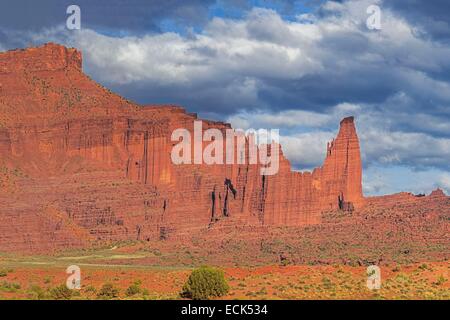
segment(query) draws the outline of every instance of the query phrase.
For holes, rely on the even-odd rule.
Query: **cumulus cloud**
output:
[[[229,117],[228,117],[227,122],[231,123],[233,126],[245,129],[258,127],[259,128],[292,128],[307,127],[311,128],[320,127],[330,124],[332,117],[331,115],[301,110],[287,110],[279,112],[266,112],[259,110],[252,113],[247,111],[243,111]]]
[[[363,188],[363,193],[367,195],[374,195],[387,192],[389,187],[389,185],[386,180],[385,175],[378,173],[378,174],[371,176],[370,175],[369,178],[367,174],[364,175]]]
[[[114,38],[87,31],[77,34],[70,39],[74,44],[82,48],[93,61],[95,75],[103,81],[116,85],[128,83],[146,82],[169,95],[174,85],[176,90],[192,90],[202,88],[211,94],[197,99],[192,97],[186,101],[199,111],[211,110],[218,91],[235,88],[236,83],[254,83],[252,97],[244,97],[244,107],[293,109],[298,108],[321,111],[344,101],[354,103],[380,103],[399,92],[406,92],[412,96],[411,108],[417,109],[432,100],[431,109],[448,105],[450,99],[448,82],[443,81],[445,71],[450,69],[450,48],[415,36],[413,27],[400,17],[383,11],[383,29],[378,32],[369,32],[365,27],[367,1],[351,1],[340,4],[328,3],[324,6],[326,15],[313,24],[299,21],[284,21],[275,11],[261,8],[252,9],[243,20],[214,18],[206,26],[203,32],[187,37],[171,33],[133,37]],[[231,104],[226,108],[220,104],[214,110],[221,114],[237,110],[238,106]],[[149,99],[156,93],[149,89]],[[109,55],[108,60],[103,56],[106,51]]]
[[[449,173],[445,173],[443,174],[442,174],[437,184],[437,185],[445,191],[447,195],[450,195],[450,175]]]
[[[316,10],[285,19],[287,1],[273,1],[272,9],[249,6],[247,1],[236,0],[232,5],[249,10],[233,19],[216,16],[202,24],[202,28],[186,32],[158,32],[157,28],[148,27],[149,32],[111,34],[95,26],[111,27],[108,21],[97,21],[76,32],[70,32],[61,27],[50,27],[39,32],[4,31],[0,36],[2,45],[20,38],[23,44],[55,41],[80,48],[84,54],[85,70],[96,80],[125,96],[142,103],[174,103],[182,105],[205,116],[228,121],[241,128],[282,128],[281,140],[286,154],[296,168],[308,168],[319,165],[323,160],[326,142],[334,136],[340,119],[349,115],[356,116],[365,169],[377,166],[396,166],[425,171],[434,169],[449,170],[450,140],[450,47],[445,29],[450,13],[448,5],[427,7],[428,1],[414,1],[408,12],[400,2],[375,0],[319,1]],[[187,1],[185,11],[172,14],[170,4],[155,11],[155,22],[167,19],[191,19],[192,9],[198,5],[198,1]],[[374,3],[382,8],[382,29],[377,32],[366,28],[367,7]],[[385,182],[371,179],[365,186],[367,192],[377,192]],[[277,2],[283,8],[276,12]]]
[[[161,33],[119,37],[106,35],[90,29],[84,29],[79,32],[54,32],[53,39],[81,48],[86,56],[87,68],[93,77],[122,93],[141,102],[166,100],[186,105],[195,111],[215,113],[219,115],[236,113],[240,109],[298,109],[321,112],[332,106],[345,102],[354,104],[383,103],[400,92],[406,92],[411,98],[408,107],[412,110],[422,109],[426,103],[430,114],[436,114],[447,109],[450,102],[449,84],[447,80],[450,69],[450,47],[417,36],[415,26],[386,6],[383,1],[351,0],[343,2],[327,2],[315,13],[310,13],[308,22],[303,16],[294,21],[283,20],[279,13],[271,9],[253,8],[241,19],[230,19],[215,17],[206,24],[201,32],[194,32],[184,35],[177,33]],[[366,8],[375,2],[383,8],[382,30],[374,32],[367,29],[365,23],[367,17]],[[42,41],[53,37],[46,33]]]
[[[284,154],[288,160],[290,160],[293,169],[302,170],[310,170],[322,164],[326,155],[326,145],[335,135],[331,132],[318,131],[316,132],[311,132],[303,133],[287,136],[280,135],[280,142],[282,146]]]
[[[372,129],[361,132],[361,136],[363,147],[363,158],[366,166],[375,163],[386,165],[406,165],[420,169],[431,167],[438,167],[450,169],[448,161],[450,157],[450,139],[436,138],[420,133],[386,132],[379,129]]]
[[[264,112],[260,111],[252,113],[241,112],[228,118],[228,122],[236,127],[249,128],[280,128],[282,133],[281,142],[287,156],[295,167],[303,169],[318,166],[323,162],[325,151],[326,142],[336,135],[339,121],[346,116],[352,115],[356,117],[356,123],[359,134],[363,163],[366,168],[375,165],[382,165],[386,166],[401,165],[423,170],[431,167],[450,169],[450,165],[448,161],[450,157],[450,137],[444,135],[450,133],[448,125],[444,120],[423,114],[404,114],[395,110],[385,110],[373,105],[357,105],[346,103],[343,103],[328,109],[326,113],[321,113],[298,110],[292,110],[276,112]],[[422,132],[401,131],[397,129],[403,122],[416,123],[420,126],[426,128],[435,126],[433,131],[439,131],[445,136],[436,136]]]

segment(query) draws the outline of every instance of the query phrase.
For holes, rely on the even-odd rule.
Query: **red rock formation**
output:
[[[262,225],[301,225],[319,223],[322,211],[337,209],[350,211],[363,205],[364,200],[361,187],[361,163],[358,139],[352,117],[342,120],[337,138],[329,143],[324,165],[311,172],[293,172],[288,161],[281,153],[279,174],[262,177],[259,164],[191,165],[173,165],[170,155],[173,145],[171,134],[176,128],[186,128],[192,132],[197,116],[174,106],[139,106],[116,95],[92,81],[82,73],[81,53],[52,43],[42,47],[0,53],[0,165],[6,173],[8,188],[0,184],[0,250],[45,250],[86,244],[87,242],[126,239],[165,239],[207,227],[219,220],[232,218],[236,223]],[[216,128],[223,132],[231,126],[222,122],[203,121],[203,129]]]
[[[439,188],[435,189],[437,190],[433,190],[429,196],[433,198],[445,198],[446,196],[443,190]]]

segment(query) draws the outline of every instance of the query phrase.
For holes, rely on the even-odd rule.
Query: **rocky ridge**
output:
[[[359,143],[353,117],[342,119],[337,137],[327,145],[326,157],[322,166],[310,172],[294,172],[280,149],[280,168],[278,174],[271,176],[259,175],[260,164],[193,165],[176,165],[172,163],[170,153],[175,143],[171,140],[171,133],[178,128],[185,128],[192,132],[197,115],[188,113],[181,107],[168,105],[138,105],[111,92],[93,81],[82,72],[82,56],[79,51],[54,44],[47,44],[42,47],[10,51],[0,54],[0,251],[38,252],[124,240],[148,241],[178,239],[196,232],[214,228],[225,220],[236,226],[274,227],[281,226],[298,227],[321,224],[323,213],[331,211],[356,212],[376,200],[364,198],[362,192],[362,169]],[[203,120],[203,130],[215,128],[225,132],[231,125],[222,122]],[[432,197],[441,197],[437,191]]]

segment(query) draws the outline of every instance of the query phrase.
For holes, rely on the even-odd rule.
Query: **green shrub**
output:
[[[31,286],[28,292],[30,298],[33,299],[41,300],[46,298],[46,293],[40,286],[36,285],[31,285]]]
[[[112,284],[108,283],[105,283],[99,291],[97,295],[97,298],[100,299],[111,299],[118,298],[119,294],[119,290],[115,288]]]
[[[218,269],[210,267],[203,266],[193,271],[184,285],[182,289],[181,296],[187,298],[198,300],[204,300],[208,299],[212,297],[219,297],[224,295],[228,293],[229,287],[222,271]]]
[[[59,300],[70,300],[73,294],[73,291],[70,289],[64,284],[60,285],[60,286],[50,289],[50,296],[52,299]]]
[[[425,264],[420,265],[419,268],[419,269],[424,270],[428,269],[428,265],[424,263]]]
[[[442,275],[440,275],[436,282],[432,283],[439,286],[445,283],[448,280]]]
[[[400,270],[400,266],[397,265],[397,266],[392,269],[392,272],[399,272]]]
[[[3,281],[0,285],[0,290],[2,291],[11,292],[15,292],[21,288],[20,284],[11,282]]]
[[[128,287],[125,293],[125,294],[129,297],[133,296],[142,292],[142,290],[139,283],[137,282],[134,283]]]
[[[97,291],[95,287],[91,285],[90,285],[86,287],[85,292],[90,293],[96,293],[96,291]]]
[[[50,284],[52,279],[52,277],[48,276],[47,275],[44,279],[44,283],[46,284]]]

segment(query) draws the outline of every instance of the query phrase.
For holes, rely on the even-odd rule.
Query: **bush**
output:
[[[41,300],[46,298],[46,293],[42,288],[37,285],[31,285],[31,286],[28,293],[30,298],[33,299]]]
[[[73,293],[71,289],[67,288],[68,287],[64,284],[57,287],[50,289],[50,297],[56,300],[70,300],[72,296]]]
[[[399,272],[400,270],[400,266],[397,265],[396,267],[392,269],[392,272]]]
[[[224,295],[228,293],[229,287],[222,271],[218,269],[210,267],[203,266],[193,271],[184,285],[182,289],[181,296],[187,298],[198,300],[206,300],[212,297],[219,297]]]
[[[13,292],[15,292],[21,288],[20,284],[11,282],[3,281],[0,285],[0,291]]]
[[[142,290],[139,283],[136,282],[134,283],[128,287],[125,293],[128,297],[129,297],[133,296],[142,292]]]
[[[440,275],[436,282],[432,283],[439,286],[445,283],[448,280],[442,275]]]
[[[100,299],[111,299],[118,298],[119,294],[119,292],[112,284],[108,283],[106,284],[104,284],[97,294],[97,298]]]
[[[86,286],[85,292],[90,293],[96,293],[96,291],[97,291],[95,287],[91,285],[90,284],[87,288]]]
[[[425,264],[421,264],[419,267],[419,269],[424,270],[428,269],[428,265],[424,263]]]

